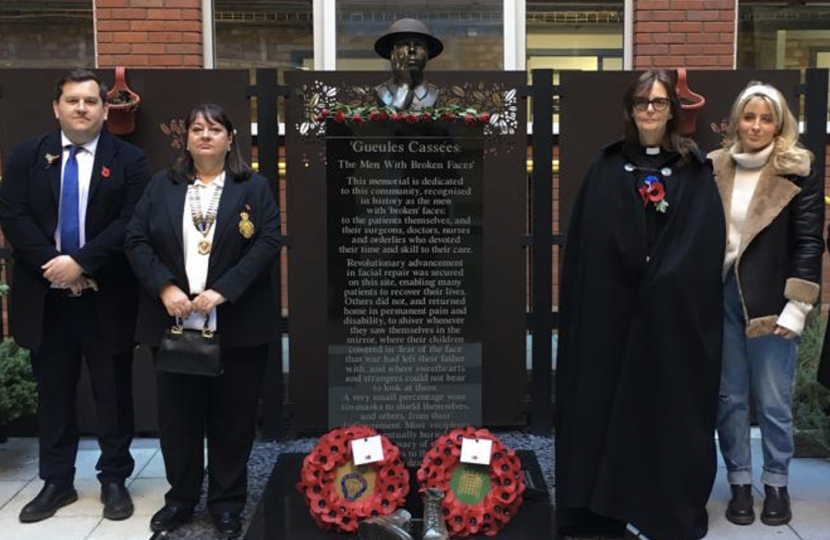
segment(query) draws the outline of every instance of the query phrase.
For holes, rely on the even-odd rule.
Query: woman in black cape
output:
[[[601,523],[635,538],[658,540],[690,540],[704,537],[709,523],[705,507],[717,472],[714,433],[719,382],[722,329],[722,268],[725,240],[724,218],[710,163],[678,130],[681,112],[672,77],[665,70],[646,71],[626,93],[624,102],[625,138],[603,148],[584,178],[573,212],[564,253],[557,369],[556,475],[558,525],[563,531],[584,532]]]

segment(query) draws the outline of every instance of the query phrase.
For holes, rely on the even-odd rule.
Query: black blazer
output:
[[[212,251],[210,255],[206,288],[216,290],[228,300],[217,308],[217,330],[221,346],[251,346],[275,342],[279,339],[279,308],[276,304],[270,271],[280,252],[280,225],[278,209],[268,182],[264,177],[254,174],[248,179],[227,177],[218,208]],[[175,322],[168,314],[159,296],[162,286],[172,282],[187,293],[189,289],[184,258],[182,225],[188,184],[174,182],[165,170],[155,174],[138,205],[127,229],[125,248],[130,263],[144,289],[141,295],[136,335],[139,342],[157,347],[166,329]],[[254,226],[254,235],[246,239],[239,227],[244,211]]]
[[[59,254],[55,245],[54,236],[58,223],[62,152],[60,130],[22,142],[12,152],[6,164],[0,190],[0,224],[6,237],[13,248],[14,268],[11,287],[10,322],[12,335],[21,346],[37,351],[42,341],[45,297],[50,285],[42,274],[41,266]],[[130,349],[134,344],[133,335],[138,299],[138,287],[123,252],[125,228],[150,176],[146,158],[141,150],[103,131],[97,146],[90,184],[85,225],[86,243],[73,257],[99,285],[100,291],[94,294],[99,325],[107,345],[116,351]],[[49,164],[46,154],[59,157]]]

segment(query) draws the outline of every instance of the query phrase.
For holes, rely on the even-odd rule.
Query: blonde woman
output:
[[[824,221],[823,184],[811,170],[812,154],[798,143],[798,124],[781,92],[767,84],[752,82],[742,91],[733,105],[723,148],[711,154],[728,228],[724,267],[724,338],[718,418],[719,444],[726,464],[732,495],[725,514],[729,522],[746,526],[754,521],[750,443],[749,399],[754,400],[762,436],[764,500],[761,521],[770,526],[787,524],[792,516],[787,488],[789,463],[793,453],[792,412],[792,386],[795,367],[796,341],[814,304],[818,301],[823,247],[822,229]]]

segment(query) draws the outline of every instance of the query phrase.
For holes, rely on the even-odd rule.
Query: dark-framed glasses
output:
[[[639,111],[643,111],[647,110],[649,105],[651,105],[655,111],[665,111],[669,106],[670,102],[668,98],[657,98],[650,100],[648,98],[633,98],[633,108]]]

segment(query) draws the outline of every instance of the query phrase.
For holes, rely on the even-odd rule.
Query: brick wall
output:
[[[122,65],[130,67],[197,68],[203,65],[202,44],[201,0],[95,0],[97,24],[98,67]]]
[[[0,23],[0,68],[50,68],[71,66],[76,67],[94,67],[94,59],[93,25],[91,18],[89,20],[71,21],[16,21],[5,24]]]
[[[683,67],[705,69],[729,69],[734,67],[734,50],[735,0],[634,0],[634,69],[646,69],[652,67]]]

